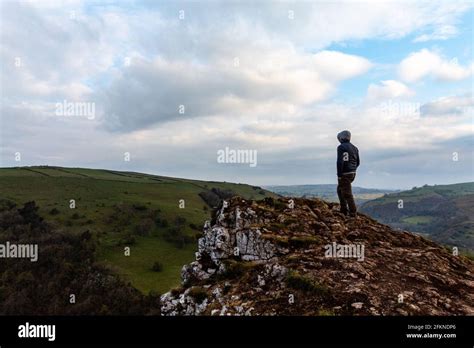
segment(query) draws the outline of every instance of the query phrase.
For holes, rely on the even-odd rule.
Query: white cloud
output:
[[[1,45],[2,72],[0,82],[3,88],[3,96],[8,100],[16,101],[20,100],[69,99],[81,99],[89,97],[92,87],[85,81],[94,78],[106,71],[112,66],[116,52],[114,45],[117,41],[116,30],[110,30],[106,20],[85,14],[81,4],[74,1],[65,2],[61,5],[57,2],[28,2],[16,3],[11,1],[2,3],[0,39]]]
[[[254,114],[263,110],[268,113],[273,112],[273,105],[277,102],[288,110],[291,105],[302,106],[327,99],[336,88],[338,82],[363,74],[370,68],[371,63],[365,58],[334,51],[322,51],[313,55],[279,47],[254,47],[250,50],[244,46],[234,44],[234,49],[239,55],[239,65],[235,66],[232,59],[222,59],[201,64],[184,61],[170,61],[160,58],[150,62],[143,60],[136,60],[97,97],[104,101],[104,124],[108,129],[129,132],[159,123],[179,120],[180,118],[209,116],[218,114],[230,118],[243,113]],[[184,105],[186,111],[181,116],[178,112],[179,105]]]
[[[271,31],[290,38],[295,42],[317,48],[326,47],[334,43],[347,42],[354,40],[362,40],[376,37],[386,39],[400,38],[412,34],[424,32],[426,36],[445,35],[458,25],[458,18],[473,6],[472,2],[466,1],[455,2],[443,0],[425,1],[389,1],[368,0],[364,1],[339,1],[329,2],[325,1],[309,2],[278,2],[270,1],[264,5],[264,9],[252,6],[245,15],[250,17],[252,12],[265,13],[265,24]],[[294,11],[294,21],[288,21],[288,10]],[[236,10],[230,7],[229,11]]]
[[[453,37],[458,34],[458,30],[455,26],[448,24],[444,25],[442,25],[438,27],[431,33],[418,36],[412,41],[417,42],[424,42],[434,40],[446,40]]]
[[[334,81],[349,79],[367,72],[372,65],[368,60],[362,57],[354,55],[345,54],[341,52],[333,51],[322,51],[313,56],[314,67],[321,75],[327,77],[329,80]]]
[[[367,95],[368,99],[372,101],[382,99],[388,99],[413,96],[416,93],[401,82],[394,80],[385,80],[380,82],[382,84],[370,84],[368,88]]]
[[[421,112],[422,116],[454,116],[473,115],[474,109],[474,99],[471,93],[463,96],[448,96],[440,98],[425,104],[421,106]]]
[[[458,62],[456,58],[449,60],[445,59],[438,54],[427,49],[423,49],[413,53],[401,61],[398,68],[399,75],[402,80],[408,82],[415,82],[427,76],[431,76],[440,80],[447,81],[455,81],[464,79],[468,77],[472,74],[472,65],[467,67],[461,66]]]

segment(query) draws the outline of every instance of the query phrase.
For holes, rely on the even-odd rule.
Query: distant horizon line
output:
[[[269,187],[279,187],[302,186],[333,185],[337,185],[336,183],[302,184],[265,184],[257,185],[243,182],[239,182],[223,180],[201,179],[182,177],[178,176],[162,175],[154,173],[146,172],[142,172],[131,170],[122,170],[102,168],[86,167],[75,167],[52,165],[43,164],[41,165],[26,165],[20,166],[0,167],[0,169],[10,169],[30,167],[42,167],[78,169],[82,169],[99,170],[110,171],[125,172],[143,174],[163,177],[166,178],[182,179],[187,180],[201,181],[214,182],[222,182],[238,184],[245,184],[251,186],[258,186],[262,188]],[[425,186],[440,186],[455,185],[462,184],[473,183],[474,181],[469,181],[465,182],[458,182],[447,184],[427,184],[419,186],[415,185],[410,188],[378,188],[359,186],[353,186],[359,188],[379,190],[403,191],[410,190],[414,187],[419,188]]]

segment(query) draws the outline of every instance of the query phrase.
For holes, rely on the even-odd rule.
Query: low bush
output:
[[[287,275],[286,282],[287,286],[294,289],[299,290],[310,293],[320,295],[327,295],[329,291],[327,287],[317,283],[311,278],[293,271]]]
[[[156,260],[153,264],[152,269],[154,272],[161,272],[163,269],[163,264],[161,262],[157,261]]]
[[[56,208],[52,208],[54,209],[50,210],[49,214],[52,215],[57,215],[61,212]]]

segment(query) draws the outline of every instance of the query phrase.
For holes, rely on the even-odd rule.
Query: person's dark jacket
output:
[[[338,146],[337,151],[337,176],[340,177],[345,174],[351,173],[355,173],[357,168],[360,164],[359,153],[358,148],[348,141],[344,141]]]

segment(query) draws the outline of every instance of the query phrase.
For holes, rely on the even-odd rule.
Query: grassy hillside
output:
[[[424,234],[436,241],[470,251],[474,251],[474,183],[459,183],[461,184],[426,186],[393,194],[389,194],[366,203],[361,207],[361,211],[366,213],[377,219],[394,227]]]
[[[195,241],[201,232],[203,223],[210,218],[212,207],[199,196],[204,192],[211,196],[218,197],[212,192],[230,192],[248,199],[261,199],[272,194],[260,188],[242,184],[211,182],[172,178],[139,173],[95,169],[38,166],[34,167],[0,168],[0,198],[10,200],[20,205],[33,200],[40,207],[39,214],[54,226],[75,234],[88,230],[92,232],[98,243],[98,260],[116,272],[138,289],[145,293],[151,290],[162,293],[179,284],[181,266],[193,260],[196,245]],[[130,247],[130,256],[124,256],[124,247]],[[161,271],[152,269],[156,262],[161,265]],[[71,200],[75,200],[75,209],[70,208]],[[184,200],[184,207],[180,204],[180,200]]]

